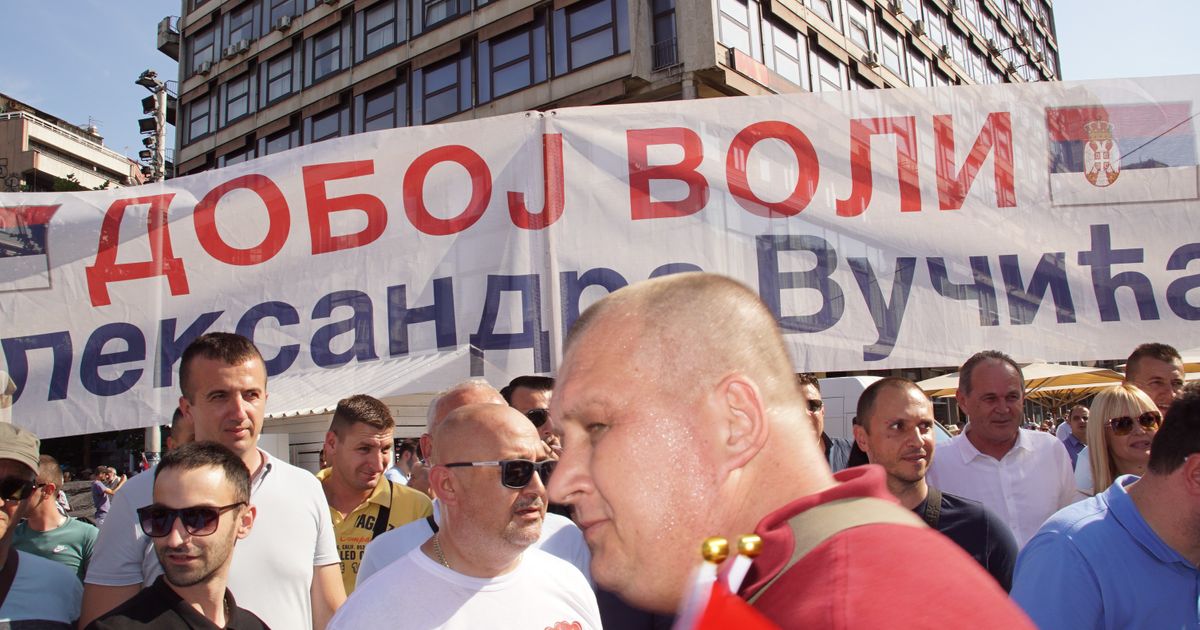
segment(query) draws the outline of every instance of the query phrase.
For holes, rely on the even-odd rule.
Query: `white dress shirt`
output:
[[[942,491],[978,501],[997,514],[1011,529],[1019,547],[1023,547],[1036,533],[1047,519],[1060,509],[1072,503],[1076,497],[1074,474],[1066,448],[1053,434],[1021,429],[1014,446],[999,460],[980,452],[967,438],[969,427],[945,445],[937,448],[927,479],[928,483]]]

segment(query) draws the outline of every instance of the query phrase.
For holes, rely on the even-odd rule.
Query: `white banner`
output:
[[[187,342],[206,331],[238,331],[253,337],[269,363],[271,413],[326,405],[355,392],[383,396],[433,390],[477,374],[501,385],[517,373],[554,372],[565,332],[581,310],[609,291],[652,276],[697,268],[733,276],[753,287],[778,314],[798,370],[844,370],[955,365],[977,349],[998,348],[1023,361],[1122,358],[1138,343],[1154,340],[1191,348],[1200,307],[1200,241],[1194,95],[1200,94],[1200,76],[1159,79],[869,91],[578,108],[355,135],[156,185],[86,193],[0,195],[0,370],[0,405],[12,399],[11,420],[47,437],[166,423],[178,397],[178,358]]]

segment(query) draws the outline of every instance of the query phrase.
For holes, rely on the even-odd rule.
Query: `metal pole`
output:
[[[166,85],[160,83],[157,87],[155,93],[156,106],[155,111],[155,150],[152,181],[161,182],[165,177],[165,159],[167,92]]]

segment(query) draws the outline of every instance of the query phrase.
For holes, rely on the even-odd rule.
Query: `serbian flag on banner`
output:
[[[50,288],[49,260],[47,249],[49,223],[59,205],[47,206],[24,206],[0,207],[0,292]]]
[[[679,612],[673,630],[779,630],[779,627],[741,598],[731,593],[723,580],[716,580],[706,589],[702,588],[695,589]]]
[[[1169,201],[1200,198],[1200,185],[1197,181],[1197,159],[1194,117],[1191,102],[1120,104],[1050,108],[1045,111],[1049,141],[1050,197],[1054,205],[1099,205]]]

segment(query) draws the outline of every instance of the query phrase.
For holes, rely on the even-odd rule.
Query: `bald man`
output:
[[[886,487],[884,471],[874,465],[848,469],[833,476],[813,435],[807,407],[774,316],[753,292],[729,278],[691,272],[651,280],[620,289],[593,305],[579,318],[568,335],[551,410],[563,433],[563,453],[549,489],[551,500],[571,504],[592,552],[592,578],[638,607],[664,612],[676,612],[700,559],[700,543],[708,536],[736,537],[753,531],[764,539],[764,547],[738,592],[781,627],[928,627],[939,626],[1031,627],[994,580],[944,537],[929,529],[916,514],[899,506]],[[958,595],[928,605],[929,592],[952,591]]]
[[[539,539],[546,506],[545,486],[556,464],[534,426],[522,414],[504,405],[476,404],[457,409],[432,430],[431,484],[442,506],[440,527],[428,540],[379,572],[378,576],[363,583],[332,620],[330,629],[379,627],[394,624],[400,610],[405,624],[412,627],[566,628],[597,629],[601,627],[595,597],[585,577],[571,564],[530,546]]]
[[[384,533],[367,544],[358,573],[357,584],[361,585],[372,575],[403,556],[428,539],[436,532],[441,520],[440,503],[435,497],[432,517],[415,521]],[[473,379],[455,385],[435,396],[428,407],[426,432],[420,437],[420,448],[431,465],[438,463],[432,435],[437,432],[437,428],[453,411],[469,405],[486,404],[508,406],[501,394],[484,379]],[[546,514],[541,537],[535,542],[535,546],[574,565],[587,577],[590,554],[579,530],[568,518],[555,514]],[[526,419],[527,425],[534,426]]]

